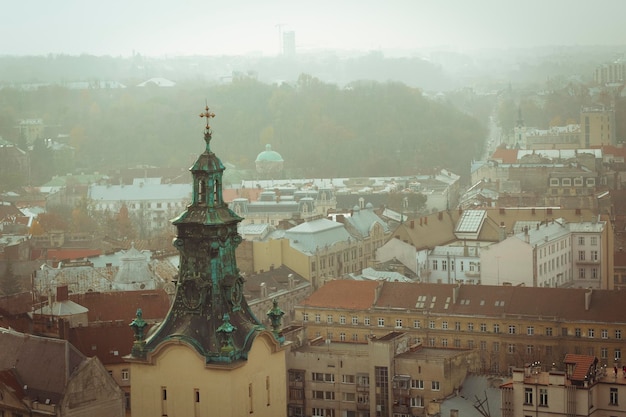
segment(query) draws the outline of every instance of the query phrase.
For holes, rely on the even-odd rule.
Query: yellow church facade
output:
[[[132,389],[131,404],[131,412],[133,416],[179,416],[198,417],[221,416],[241,416],[278,417],[286,415],[286,388],[285,351],[270,332],[263,332],[257,336],[249,353],[248,360],[229,365],[205,365],[205,359],[192,346],[176,341],[162,344],[157,351],[148,356],[149,365],[131,364]]]

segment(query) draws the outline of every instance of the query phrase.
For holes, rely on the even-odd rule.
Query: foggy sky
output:
[[[591,2],[564,0],[319,0],[312,1],[284,0],[186,0],[176,1],[154,0],[59,0],[0,0],[0,55],[79,54],[130,56],[134,51],[148,56],[200,55],[237,55],[255,53],[271,56],[279,51],[279,23],[284,31],[295,30],[297,51],[314,51],[326,49],[349,50],[413,51],[426,48],[442,48],[463,51],[490,48],[579,45],[611,45],[626,44],[623,22],[626,11],[626,0],[598,0]]]

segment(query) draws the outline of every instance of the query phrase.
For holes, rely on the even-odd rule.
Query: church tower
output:
[[[207,107],[200,116],[206,119],[204,134],[205,150],[190,169],[193,182],[192,200],[184,212],[171,222],[177,227],[177,235],[173,243],[180,253],[179,272],[174,301],[164,321],[146,336],[140,310],[131,325],[135,333],[135,342],[128,360],[131,364],[131,402],[133,415],[185,415],[197,417],[213,415],[237,416],[249,414],[279,416],[286,414],[285,394],[285,355],[277,331],[268,331],[252,313],[243,295],[243,281],[236,264],[235,250],[242,240],[237,231],[237,225],[242,219],[224,204],[222,188],[223,164],[210,148],[212,136],[209,120],[215,116]]]

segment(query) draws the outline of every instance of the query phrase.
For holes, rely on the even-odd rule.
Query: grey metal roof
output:
[[[365,237],[369,236],[369,233],[374,224],[378,223],[382,226],[384,231],[386,232],[390,231],[388,225],[374,212],[372,208],[368,208],[360,210],[355,210],[352,215],[345,219],[358,231],[361,236]]]
[[[393,282],[414,282],[414,281],[400,273],[393,271],[379,271],[374,269],[370,267],[366,267],[368,268],[363,269],[360,275],[351,275],[353,279],[358,280],[370,280],[381,281],[381,280]]]
[[[468,375],[463,382],[461,389],[458,395],[450,397],[444,400],[441,405],[441,416],[450,416],[450,410],[458,410],[458,415],[464,417],[484,417],[475,407],[479,402],[483,403],[483,408],[489,410],[492,416],[500,415],[501,409],[501,395],[499,386],[506,381],[501,377],[497,376],[479,375]]]
[[[338,242],[344,241],[348,241],[350,237],[343,224],[322,218],[303,223],[295,227],[290,229],[285,232],[285,237],[290,240],[293,247],[303,252],[313,253],[319,248],[332,245]]]
[[[190,184],[148,184],[138,185],[110,185],[106,186],[100,185],[93,185],[89,187],[89,196],[92,200],[99,201],[157,201],[174,200],[178,201],[183,200],[191,200],[191,194],[192,188]]]
[[[559,219],[544,225],[540,225],[539,228],[529,228],[528,234],[529,244],[533,246],[542,242],[549,241],[568,235],[570,232],[568,225],[563,219]],[[514,235],[521,240],[525,240],[525,232]]]
[[[569,228],[572,233],[587,233],[591,232],[600,233],[604,228],[605,224],[604,220],[599,222],[588,222],[570,223],[568,224]]]

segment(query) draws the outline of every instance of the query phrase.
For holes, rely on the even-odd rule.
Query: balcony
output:
[[[394,404],[393,407],[393,413],[405,414],[409,414],[410,412],[410,408],[408,405],[404,404]]]
[[[370,408],[370,406],[369,402],[357,402],[356,406],[357,410],[369,410]]]
[[[600,260],[584,259],[586,260],[574,260],[575,264],[580,265],[600,265]]]

